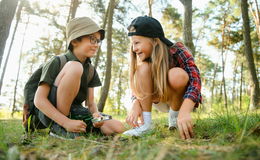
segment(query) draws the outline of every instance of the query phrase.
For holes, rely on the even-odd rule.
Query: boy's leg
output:
[[[112,119],[110,120],[104,121],[104,123],[100,128],[102,133],[106,135],[111,135],[120,133],[124,132],[125,128],[123,124],[121,124],[123,123],[117,120]]]
[[[56,106],[58,110],[66,116],[68,116],[70,112],[70,108],[73,101],[78,93],[80,86],[81,78],[83,71],[83,67],[81,63],[79,62],[74,61],[70,61],[65,64],[65,65],[57,77],[57,78],[54,85],[58,87],[57,92]]]

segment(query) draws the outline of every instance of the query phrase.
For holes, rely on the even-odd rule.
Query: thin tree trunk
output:
[[[7,65],[9,60],[9,58],[11,51],[14,40],[14,38],[16,34],[17,29],[21,16],[22,9],[24,6],[25,2],[26,1],[22,0],[20,4],[19,5],[16,15],[16,22],[12,37],[11,42],[9,46],[6,59],[4,64],[3,69],[1,76],[0,83],[0,94],[1,96],[2,86],[6,70]]]
[[[233,80],[232,95],[232,100],[233,104],[235,100],[236,95],[235,97],[235,93],[236,89],[235,91],[236,87],[236,80],[237,66],[238,59],[236,56],[234,67],[233,71],[234,70]]]
[[[253,7],[251,2],[251,5],[249,2],[249,8],[251,13],[253,17],[254,22],[256,26],[256,30],[258,35],[258,40],[260,44],[260,15],[257,1],[255,0],[255,3],[256,7],[254,11]]]
[[[227,97],[226,90],[225,75],[225,62],[224,58],[225,46],[225,29],[227,24],[226,23],[226,14],[224,14],[223,26],[222,31],[222,35],[221,50],[222,66],[222,81],[224,93],[224,105],[226,109],[228,109],[227,106]]]
[[[259,99],[260,95],[258,78],[257,78],[255,66],[254,61],[253,53],[251,44],[250,29],[250,22],[248,14],[248,4],[247,0],[241,0],[241,7],[243,23],[243,31],[244,29],[243,36],[245,48],[245,52],[247,64],[249,69],[251,84],[250,106],[250,109],[254,109],[259,108]]]
[[[69,15],[67,19],[67,24],[70,20],[71,19],[75,18],[76,12],[78,7],[80,3],[80,1],[78,0],[71,0],[70,8],[69,11]]]
[[[98,103],[98,107],[99,111],[103,112],[106,101],[109,91],[111,77],[112,59],[112,52],[113,54],[112,47],[112,31],[113,33],[112,27],[113,23],[113,19],[115,4],[115,0],[110,0],[110,4],[108,18],[107,35],[107,57],[106,70],[104,86],[102,88],[101,96]]]
[[[192,30],[192,0],[180,0],[181,2],[184,6],[184,22],[183,26],[184,30],[183,35],[184,39],[184,43],[191,51],[194,57],[195,57],[195,48],[193,43]]]
[[[216,76],[218,65],[216,62],[214,69],[213,78],[211,90],[211,105],[213,105],[214,101],[214,95],[215,81]]]
[[[241,71],[240,75],[241,73],[240,78],[240,88],[239,101],[239,107],[241,111],[242,108],[242,95],[243,91],[242,93],[243,85],[243,63],[241,63]]]
[[[7,38],[8,38],[12,21],[15,14],[16,8],[17,8],[18,0],[2,0],[0,3],[0,65],[1,67],[4,52]]]
[[[20,72],[22,57],[23,49],[24,41],[25,37],[29,22],[29,16],[28,18],[25,29],[23,36],[22,42],[20,50],[20,53],[18,65],[18,70],[16,79],[15,83],[14,92],[13,102],[12,113],[11,116],[12,114],[12,118],[15,112],[16,110],[17,112],[16,103],[16,96],[18,83]]]
[[[148,14],[151,18],[152,16],[152,10],[153,0],[148,0],[148,7],[149,9]]]
[[[110,2],[109,2],[106,12],[104,16],[104,18],[102,28],[105,29],[106,27],[108,15],[109,10],[110,6]],[[94,67],[97,68],[99,62],[100,56],[100,55],[102,52],[101,48],[100,48],[97,53],[95,60]]]

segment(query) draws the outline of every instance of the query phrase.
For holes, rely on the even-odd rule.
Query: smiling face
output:
[[[151,39],[152,38],[148,38],[143,36],[134,36],[136,35],[130,37],[131,40],[133,52],[138,56],[141,61],[143,61],[148,58],[152,56],[151,55],[153,50],[153,45]]]
[[[84,59],[95,56],[99,48],[101,40],[100,42],[100,40],[101,36],[99,32],[96,32],[90,35],[84,36],[83,36],[80,41],[76,40],[74,40],[70,43],[73,45],[73,52],[78,58],[83,59]]]

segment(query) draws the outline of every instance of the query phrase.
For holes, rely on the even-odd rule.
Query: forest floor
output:
[[[221,113],[216,113],[204,114],[197,112],[191,114],[196,125],[194,129],[196,136],[191,140],[181,140],[177,131],[169,131],[165,125],[167,122],[167,114],[163,114],[155,112],[153,114],[154,129],[141,138],[124,138],[119,135],[112,137],[91,136],[74,140],[63,140],[48,136],[48,130],[40,131],[32,134],[30,139],[24,139],[24,130],[21,123],[21,119],[4,119],[2,115],[0,122],[0,159],[51,159],[55,160],[62,159],[84,159],[105,159],[112,160],[116,159],[123,160],[127,159],[132,160],[151,160],[187,159],[191,160],[196,159],[202,160],[207,159],[232,159],[248,159],[253,160],[260,159],[260,111],[253,111],[229,114]],[[120,116],[114,116],[115,118],[124,121],[125,115]]]

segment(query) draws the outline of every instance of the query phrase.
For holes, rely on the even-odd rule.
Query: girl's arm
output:
[[[85,132],[86,130],[86,124],[83,122],[79,120],[72,120],[67,117],[57,110],[47,98],[50,91],[50,86],[46,83],[42,83],[38,88],[35,95],[34,102],[35,106],[42,112],[51,119],[53,120],[68,131],[73,132]]]

